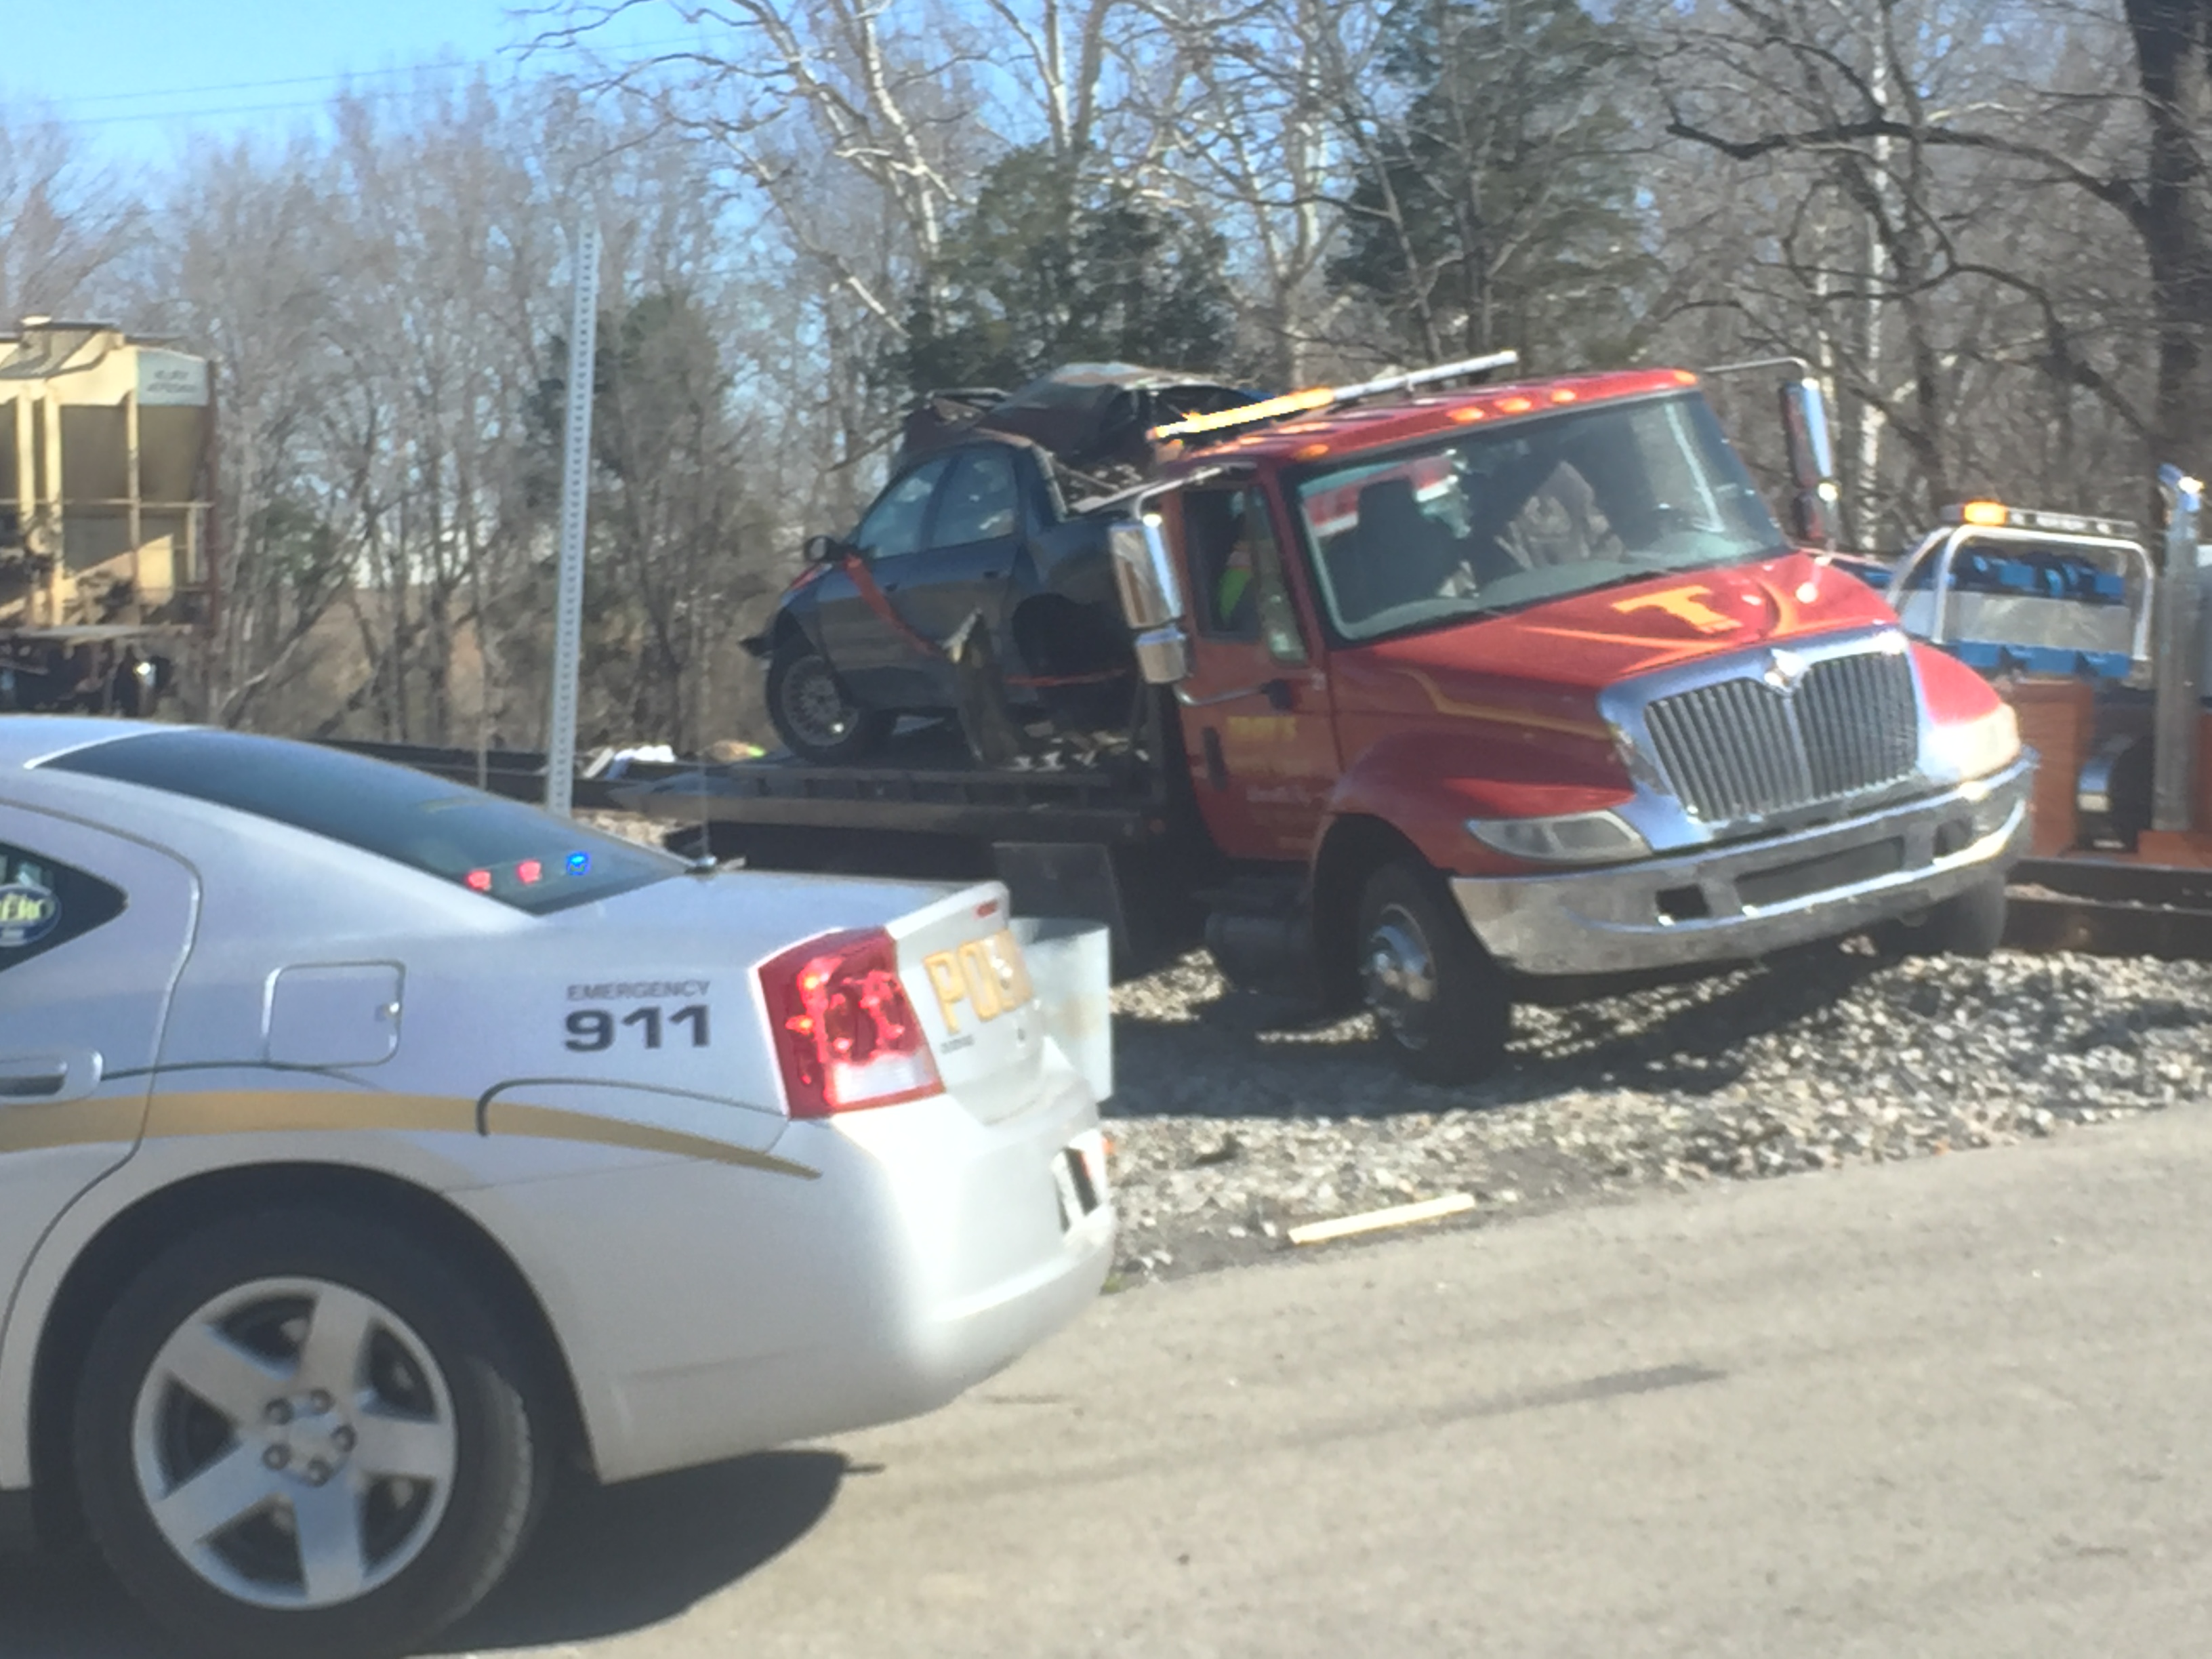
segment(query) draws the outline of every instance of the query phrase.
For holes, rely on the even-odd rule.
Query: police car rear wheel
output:
[[[76,1421],[76,1463],[87,1521],[117,1577],[154,1616],[195,1648],[227,1656],[392,1654],[408,1649],[474,1606],[506,1571],[535,1518],[550,1470],[533,1420],[531,1382],[496,1315],[462,1279],[383,1222],[325,1212],[258,1211],[216,1224],[169,1247],[125,1290],[100,1326],[87,1360]]]

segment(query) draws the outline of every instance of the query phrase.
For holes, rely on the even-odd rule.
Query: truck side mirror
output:
[[[1124,614],[1135,635],[1133,644],[1139,671],[1148,684],[1173,684],[1188,677],[1191,669],[1189,641],[1180,624],[1184,608],[1179,580],[1162,524],[1157,517],[1148,514],[1140,519],[1116,520],[1107,526],[1108,542]]]
[[[1817,381],[1807,377],[1784,381],[1780,392],[1781,412],[1794,489],[1790,510],[1790,532],[1796,540],[1832,550],[1836,541],[1835,506],[1838,497],[1833,448],[1825,399]]]
[[[837,538],[824,534],[816,534],[807,538],[803,545],[803,556],[806,563],[818,565],[837,562],[849,550],[846,544]]]
[[[1116,581],[1126,619],[1133,629],[1139,631],[1158,628],[1180,620],[1184,609],[1177,575],[1160,519],[1148,514],[1140,519],[1115,520],[1108,526],[1108,538]]]
[[[1817,489],[1796,491],[1790,501],[1789,532],[1795,542],[1832,550],[1837,536],[1830,500]]]

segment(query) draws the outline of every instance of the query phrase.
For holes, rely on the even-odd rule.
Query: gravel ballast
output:
[[[1121,1223],[1118,1269],[1126,1283],[1290,1253],[1289,1227],[1462,1191],[1476,1198],[1472,1224],[1643,1189],[1785,1175],[1982,1148],[2181,1103],[2212,1103],[2212,963],[2002,952],[1989,960],[1886,956],[1861,939],[1717,977],[1563,1007],[1522,1006],[1507,1066],[1481,1085],[1452,1090],[1411,1082],[1391,1066],[1364,1016],[1321,1026],[1293,1006],[1232,992],[1202,951],[1115,988],[1116,1095],[1107,1105]],[[615,812],[580,816],[609,832],[656,840],[663,826]]]
[[[1476,1197],[1475,1222],[1644,1188],[1757,1178],[1976,1148],[2050,1134],[2060,1127],[2206,1099],[2212,1044],[2212,964],[2004,953],[1985,960],[1884,957],[1861,940],[1692,984],[1645,990],[1565,1008],[1522,1007],[1508,1066],[1480,1086],[1451,1090],[1409,1082],[1390,1066],[1362,1017],[1322,1028],[1300,1022],[1296,1010],[1230,992],[1203,952],[1115,988],[1117,1094],[1110,1103],[1125,1279],[1172,1275],[1282,1252],[1289,1226],[1462,1190]]]

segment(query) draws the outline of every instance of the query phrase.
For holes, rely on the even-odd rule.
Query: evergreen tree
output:
[[[1635,294],[1655,265],[1640,240],[1634,167],[1625,149],[1632,125],[1613,99],[1625,50],[1616,25],[1601,21],[1577,0],[1408,0],[1390,15],[1384,72],[1402,99],[1396,115],[1371,125],[1370,162],[1351,198],[1346,250],[1329,268],[1333,284],[1377,303],[1412,353],[1434,358],[1510,348],[1553,366],[1620,357],[1635,321]]]
[[[1099,176],[1093,156],[1055,156],[1042,146],[1013,150],[992,167],[969,212],[950,228],[938,265],[908,304],[907,341],[894,359],[896,371],[914,392],[978,383],[1011,388],[1065,362],[1125,361],[1200,371],[1218,368],[1229,356],[1235,316],[1221,237],[1194,222],[1169,215],[1124,181]]]

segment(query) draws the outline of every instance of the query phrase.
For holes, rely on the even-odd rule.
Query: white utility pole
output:
[[[1873,189],[1878,209],[1867,214],[1864,224],[1865,290],[1862,333],[1865,384],[1870,389],[1882,385],[1882,298],[1885,257],[1879,216],[1880,207],[1887,204],[1892,141],[1886,133],[1873,139]],[[1882,416],[1871,398],[1862,398],[1857,415],[1855,501],[1850,520],[1850,542],[1863,551],[1874,551],[1879,514]],[[1872,54],[1869,84],[1877,117],[1886,118],[1889,61],[1888,36],[1880,13],[1872,21]]]
[[[574,290],[568,362],[568,398],[564,438],[556,630],[550,693],[545,804],[547,811],[566,817],[572,812],[575,751],[580,625],[587,515],[599,244],[596,222],[588,209],[580,221],[574,243]]]

